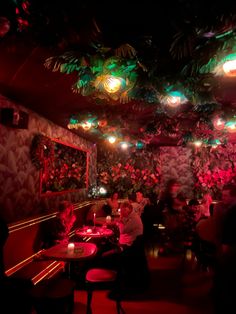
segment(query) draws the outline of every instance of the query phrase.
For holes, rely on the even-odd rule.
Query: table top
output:
[[[77,229],[75,233],[80,236],[85,237],[95,237],[99,238],[104,237],[109,237],[113,235],[113,231],[112,230],[105,227],[100,227],[94,226],[96,227],[90,226],[85,226],[85,227],[78,229]]]
[[[113,224],[119,221],[120,217],[120,215],[118,216],[111,216],[111,220],[109,224],[109,222],[107,222],[106,217],[100,217],[96,218],[96,222],[95,220],[96,225],[106,225]]]
[[[74,249],[70,250],[68,250],[68,244],[62,243],[64,244],[59,244],[47,249],[42,252],[42,256],[46,258],[51,258],[56,260],[67,261],[74,261],[83,259],[87,259],[93,257],[97,252],[97,248],[96,244],[92,243],[82,242],[73,242],[74,244]]]

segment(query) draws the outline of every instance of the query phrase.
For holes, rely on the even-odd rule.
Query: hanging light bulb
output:
[[[236,122],[235,120],[231,120],[227,122],[226,121],[225,128],[226,128],[228,132],[232,133],[236,132]]]
[[[124,150],[128,149],[129,146],[127,142],[122,142],[120,145],[120,147]]]
[[[92,127],[92,123],[88,121],[83,122],[81,125],[83,128],[83,129],[87,131],[88,130]]]
[[[179,106],[181,104],[183,104],[187,102],[187,98],[181,92],[177,91],[170,91],[168,94],[161,99],[161,103],[162,103],[170,107],[175,108]]]
[[[236,53],[232,53],[228,55],[227,55],[217,64],[213,70],[213,73],[217,76],[222,76],[235,77],[236,75]]]
[[[202,142],[201,140],[196,140],[192,143],[197,147],[201,147],[203,143]]]
[[[166,100],[167,105],[172,106],[170,107],[175,107],[179,105],[181,102],[181,98],[178,96],[168,96]]]
[[[236,59],[234,60],[226,61],[223,65],[223,69],[224,73],[228,76],[236,76]]]
[[[114,136],[110,136],[109,135],[108,140],[111,144],[115,143],[116,139],[116,137]]]
[[[120,89],[121,85],[121,80],[122,79],[118,78],[112,76],[108,76],[105,82],[104,83],[104,89],[109,93],[114,93],[118,91]]]

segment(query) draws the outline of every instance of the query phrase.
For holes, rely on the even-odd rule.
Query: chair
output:
[[[98,268],[91,268],[86,274],[86,279],[85,281],[87,293],[87,314],[92,314],[92,299],[93,291],[98,290],[110,289],[114,289],[117,288],[118,280],[117,271],[111,270],[112,269]],[[119,314],[121,313],[125,313],[121,305],[121,301],[119,293],[117,293],[115,298],[116,302],[117,313]]]

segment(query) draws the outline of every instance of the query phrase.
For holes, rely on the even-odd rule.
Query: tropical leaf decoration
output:
[[[173,41],[170,47],[170,53],[173,58],[179,60],[192,56],[197,40],[198,36],[196,27],[192,27],[189,23],[182,29],[184,30],[179,30],[174,36]]]
[[[104,58],[104,52],[110,54],[110,49],[102,50],[100,46],[93,55],[88,54],[84,55],[73,51],[68,52],[62,55],[48,58],[45,62],[45,67],[53,72],[60,71],[61,73],[70,74],[77,71],[78,78],[72,87],[72,90],[86,96],[91,95],[102,98],[103,99],[110,98],[115,101],[120,100],[123,104],[131,99],[129,92],[134,86],[138,76],[137,71],[140,67],[140,63],[136,57],[136,53],[133,47],[127,44],[116,49],[113,56],[108,56]],[[121,87],[118,93],[107,94],[104,85],[109,77],[120,78]],[[130,58],[125,58],[126,54],[130,56]]]
[[[136,57],[137,53],[134,47],[133,48],[130,44],[126,43],[127,44],[124,44],[115,49],[115,51],[114,51],[116,56],[120,57],[127,58],[127,57],[131,59],[132,58]]]

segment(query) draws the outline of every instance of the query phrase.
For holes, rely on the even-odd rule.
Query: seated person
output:
[[[44,228],[42,232],[41,232],[43,240],[42,241],[42,248],[48,248],[54,245],[61,243],[65,243],[69,242],[69,234],[76,220],[76,217],[74,213],[74,208],[73,204],[68,201],[61,201],[59,205],[57,216],[51,221],[50,221],[44,225]]]
[[[210,215],[210,205],[211,205],[213,200],[210,194],[211,193],[208,193],[204,194],[204,195],[202,199],[200,207],[199,205],[200,212],[200,216],[202,216],[199,218],[209,217]]]
[[[150,204],[150,200],[148,198],[144,197],[143,193],[141,191],[137,191],[136,194],[136,201],[138,204],[137,209],[136,207],[136,212],[141,216],[143,212],[146,205]]]
[[[196,224],[200,219],[201,217],[201,211],[199,205],[200,207],[200,205],[197,199],[191,199],[186,207],[185,206],[187,214],[192,216],[192,217]]]
[[[120,229],[119,245],[121,248],[120,267],[121,271],[120,278],[125,287],[129,289],[141,290],[146,288],[149,280],[149,274],[143,238],[143,225],[140,216],[133,210],[132,205],[128,202],[124,202],[121,206],[121,211],[120,220],[118,221],[119,231]]]
[[[119,233],[118,243],[117,241],[111,244],[113,245],[107,248],[111,249],[108,254],[113,253],[119,253],[125,249],[131,246],[135,240],[139,235],[143,235],[143,225],[140,216],[134,211],[132,205],[127,201],[121,204],[121,208],[120,217],[115,223],[110,225],[115,225],[119,230],[118,235]]]
[[[93,225],[94,223],[94,214],[96,214],[95,216],[96,218],[100,217],[104,217],[109,216],[112,214],[112,209],[109,204],[108,204],[104,202],[100,202],[92,206],[91,207],[88,212],[86,218],[86,223],[89,225]]]
[[[132,205],[128,202],[125,202],[121,204],[120,219],[117,223],[120,231],[119,244],[124,247],[125,246],[131,246],[136,238],[138,236],[143,234],[143,225],[140,217],[133,209]]]
[[[110,206],[112,210],[112,214],[115,215],[118,213],[118,210],[120,206],[120,202],[118,201],[119,197],[118,193],[117,192],[113,193],[110,199],[109,198],[107,202],[109,206],[110,204]]]
[[[118,244],[108,251],[104,252],[101,258],[97,261],[99,266],[118,269],[120,277],[120,282],[125,285],[126,288],[139,289],[145,288],[148,283],[148,267],[145,252],[143,238],[143,225],[140,216],[134,211],[132,205],[127,201],[121,204],[120,220],[117,223],[120,233]]]
[[[132,192],[134,193],[129,194],[128,196],[128,200],[131,204],[133,208],[133,209],[135,212],[139,212],[139,208],[140,206],[136,199],[136,193]]]

